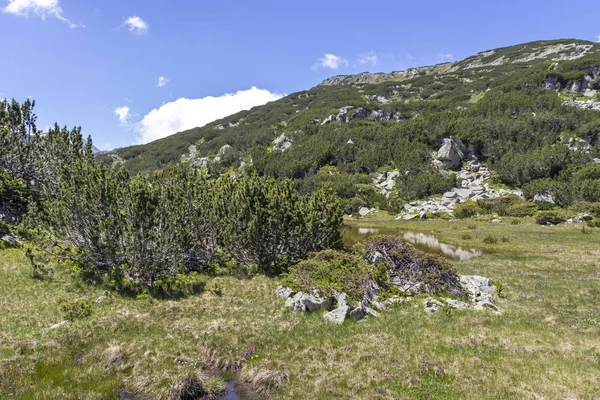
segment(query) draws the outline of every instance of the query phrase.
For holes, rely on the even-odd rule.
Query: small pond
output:
[[[374,228],[360,227],[345,225],[343,229],[343,244],[348,247],[376,235],[402,235],[406,241],[414,245],[417,249],[427,253],[441,255],[452,260],[467,260],[471,258],[483,255],[483,252],[475,249],[463,249],[459,247],[440,242],[435,235],[413,232],[390,228]]]

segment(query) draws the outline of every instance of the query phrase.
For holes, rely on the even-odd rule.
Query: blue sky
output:
[[[576,38],[599,41],[600,22],[591,2],[537,1],[434,1],[422,2],[386,1],[370,2],[349,0],[343,1],[224,0],[212,2],[197,0],[0,0],[0,35],[3,39],[3,60],[0,64],[0,98],[36,99],[39,128],[44,128],[56,122],[67,126],[81,125],[85,134],[91,134],[97,147],[107,149],[152,140],[276,98],[281,95],[310,88],[329,76],[367,71],[391,71],[463,58],[483,50],[539,39]]]

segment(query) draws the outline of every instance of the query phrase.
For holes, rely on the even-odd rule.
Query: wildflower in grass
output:
[[[429,364],[429,363],[428,361],[424,361],[422,365],[423,365],[423,368],[427,368]]]

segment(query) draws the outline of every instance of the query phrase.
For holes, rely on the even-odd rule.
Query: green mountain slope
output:
[[[107,163],[119,162],[133,172],[152,172],[172,162],[189,162],[214,174],[238,168],[270,176],[295,178],[301,191],[310,191],[325,182],[331,182],[341,196],[348,199],[358,197],[367,203],[380,201],[377,191],[372,187],[373,173],[382,169],[397,169],[420,179],[405,179],[398,187],[400,197],[406,200],[442,192],[447,185],[431,165],[432,152],[438,150],[444,138],[460,139],[482,161],[486,162],[498,175],[498,180],[508,185],[521,186],[542,179],[552,179],[540,186],[539,190],[549,190],[557,182],[569,182],[576,171],[592,165],[600,144],[600,44],[572,39],[528,43],[482,52],[461,61],[399,72],[336,76],[309,90],[292,94],[280,100],[144,145],[121,148],[99,157]],[[577,152],[560,143],[570,140],[586,140],[589,145]]]

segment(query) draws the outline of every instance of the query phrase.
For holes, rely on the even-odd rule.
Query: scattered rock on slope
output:
[[[448,168],[452,169],[456,169],[460,168],[462,162],[465,158],[467,154],[467,149],[461,141],[447,138],[443,140],[442,147],[438,151],[436,155],[436,159],[443,162]]]

